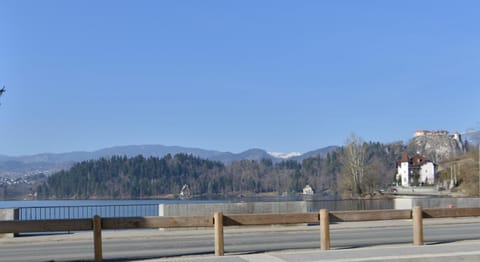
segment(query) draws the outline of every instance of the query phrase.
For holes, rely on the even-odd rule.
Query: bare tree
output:
[[[346,142],[344,150],[343,162],[344,170],[345,175],[351,179],[352,183],[352,190],[354,194],[362,194],[362,183],[365,176],[366,170],[366,156],[367,146],[365,142],[359,137],[352,133]]]
[[[367,171],[363,183],[364,187],[367,191],[367,192],[371,194],[375,192],[382,184],[386,184],[391,183],[390,177],[384,175],[388,173],[388,169],[385,164],[384,160],[380,159],[378,155],[374,155],[367,163]]]

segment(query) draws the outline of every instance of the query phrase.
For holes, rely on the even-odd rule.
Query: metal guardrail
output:
[[[19,208],[19,215],[18,219],[22,221],[37,220],[70,219],[76,219],[91,218],[96,215],[103,217],[137,217],[158,216],[159,212],[159,208],[158,204],[133,204],[131,205],[95,205],[73,206],[55,206],[33,207],[23,207]]]

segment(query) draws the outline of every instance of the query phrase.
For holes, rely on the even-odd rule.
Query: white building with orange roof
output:
[[[435,164],[431,161],[421,155],[417,154],[410,158],[407,152],[403,152],[401,159],[397,163],[397,176],[396,174],[397,183],[402,186],[421,185],[433,185],[435,182]]]

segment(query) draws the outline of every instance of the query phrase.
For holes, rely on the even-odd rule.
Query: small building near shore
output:
[[[188,199],[192,197],[192,192],[190,188],[187,184],[184,184],[181,190],[179,195],[180,199]]]
[[[303,194],[306,195],[313,195],[314,193],[314,191],[311,186],[307,184],[303,189]]]

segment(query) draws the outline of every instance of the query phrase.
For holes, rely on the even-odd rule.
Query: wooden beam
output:
[[[412,211],[413,229],[413,245],[420,246],[420,245],[424,245],[423,230],[423,225],[422,208],[420,207],[414,207]]]
[[[215,255],[218,256],[223,256],[224,254],[224,234],[223,225],[224,227],[223,220],[223,216],[222,212],[217,212],[214,214],[214,218],[215,240]]]
[[[122,229],[145,228],[169,228],[192,227],[213,227],[213,218],[210,216],[196,216],[192,217],[141,217],[119,218],[103,218],[103,229]]]
[[[102,234],[101,236],[102,222],[100,216],[96,215],[93,218],[93,228],[94,248],[94,253],[95,261],[97,262],[101,262],[103,258],[102,251]]]
[[[0,233],[16,233],[39,232],[45,232],[68,231],[75,231],[92,230],[92,219],[63,219],[61,220],[43,220],[21,221],[0,221]]]
[[[480,216],[480,208],[447,208],[449,209],[444,208],[442,209],[423,209],[423,218],[437,218],[458,217],[475,217]]]
[[[328,209],[321,209],[320,212],[320,244],[321,250],[329,250],[330,248],[330,232],[329,228],[330,222],[330,217]]]
[[[335,222],[344,222],[365,221],[391,220],[406,219],[411,219],[411,210],[367,210],[365,211],[334,211],[330,212],[330,221]]]
[[[280,214],[237,214],[225,215],[224,220],[224,225],[227,226],[252,225],[262,225],[285,224],[291,224],[314,223],[319,223],[319,213],[282,213]]]

